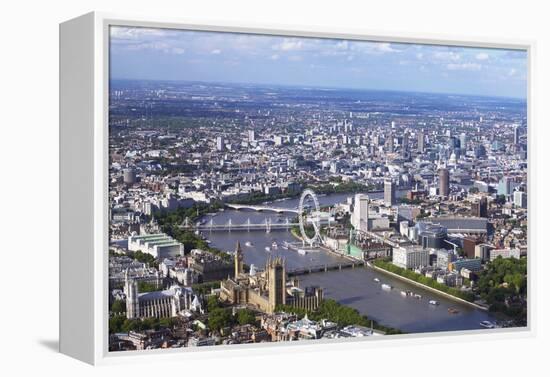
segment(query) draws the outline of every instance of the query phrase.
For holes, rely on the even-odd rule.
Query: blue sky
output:
[[[527,83],[527,53],[522,51],[408,44],[274,36],[127,27],[111,27],[111,79],[179,80],[249,83],[387,90],[451,93],[525,98]]]

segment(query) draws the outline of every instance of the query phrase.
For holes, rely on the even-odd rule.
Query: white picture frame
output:
[[[515,336],[533,336],[535,332],[534,271],[532,267],[536,260],[536,251],[530,247],[528,265],[528,287],[530,299],[528,303],[528,324],[527,328],[493,330],[490,334],[484,330],[460,332],[400,335],[363,340],[319,342],[270,343],[254,345],[224,346],[169,350],[124,352],[114,353],[108,351],[107,269],[108,233],[108,118],[109,26],[132,26],[276,35],[444,45],[493,48],[520,49],[528,52],[528,154],[533,155],[533,142],[534,134],[532,93],[534,41],[518,40],[504,40],[409,33],[394,33],[358,30],[317,28],[284,25],[242,24],[226,22],[209,22],[163,18],[148,18],[93,12],[60,24],[60,352],[91,364],[103,364],[127,362],[131,359],[169,359],[226,357],[237,354],[289,353],[299,351],[314,351],[320,347],[348,348],[390,346],[403,342],[414,343],[470,341],[490,336],[494,339]],[[536,200],[531,184],[528,193],[531,202]],[[532,227],[528,227],[528,239],[533,240]],[[530,205],[528,217],[533,218],[534,207]],[[530,163],[529,176],[534,171]],[[77,264],[83,267],[76,269],[72,267]]]

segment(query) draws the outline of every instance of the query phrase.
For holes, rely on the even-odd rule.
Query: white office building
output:
[[[514,258],[519,259],[520,257],[520,249],[516,248],[512,249],[510,248],[506,248],[504,249],[494,249],[490,250],[490,260],[492,261],[495,259],[500,256],[503,258]]]
[[[219,151],[223,151],[224,149],[224,145],[225,143],[223,137],[219,136],[216,139],[216,150]]]
[[[352,224],[356,230],[363,231],[369,231],[369,199],[368,195],[362,194],[356,194],[354,201],[354,208],[352,218]]]
[[[527,193],[526,193],[522,191],[515,191],[513,195],[514,203],[515,206],[519,208],[527,208]]]
[[[397,266],[402,268],[411,269],[415,269],[420,267],[424,267],[428,266],[429,262],[429,249],[424,249],[418,245],[412,245],[408,246],[402,246],[393,248],[393,252],[392,263]]]
[[[184,246],[167,235],[163,233],[158,233],[156,234],[139,235],[133,234],[128,237],[128,250],[133,252],[140,250],[141,252],[150,254],[159,259],[168,257],[170,256],[183,255],[184,251]]]

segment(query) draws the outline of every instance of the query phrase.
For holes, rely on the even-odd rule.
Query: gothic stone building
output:
[[[243,255],[240,244],[238,242],[234,256],[234,276],[222,281],[220,293],[220,299],[235,305],[248,305],[256,308],[265,313],[271,314],[275,312],[277,306],[282,305],[289,305],[306,308],[310,310],[316,310],[322,299],[322,290],[319,288],[308,288],[307,293],[307,297],[304,297],[303,292],[295,286],[295,281],[290,282],[291,287],[287,288],[287,276],[285,266],[285,261],[279,257],[268,259],[264,271],[256,273],[255,269],[251,269],[250,273],[245,273],[243,269]]]
[[[126,314],[128,319],[155,317],[157,318],[178,316],[183,310],[202,311],[202,306],[197,296],[193,294],[192,289],[175,285],[166,290],[141,293],[138,292],[138,288],[137,281],[126,274],[125,288],[126,298]]]

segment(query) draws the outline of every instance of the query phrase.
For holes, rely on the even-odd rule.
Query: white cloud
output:
[[[401,50],[394,48],[391,43],[383,42],[361,42],[355,41],[349,43],[348,46],[349,50],[359,53],[363,53],[371,55],[378,55],[382,54],[389,53],[401,52]]]
[[[489,55],[486,53],[482,52],[482,53],[475,54],[477,55],[475,56],[477,60],[485,60],[489,59]]]
[[[214,55],[221,54],[221,50],[219,49],[215,49],[211,51],[211,54],[216,54]]]
[[[457,71],[455,70],[472,71],[478,71],[481,69],[481,65],[477,63],[450,63],[446,66],[448,70],[452,70]]]
[[[278,54],[274,54],[272,55],[271,55],[270,59],[273,60],[278,60],[280,56]]]
[[[300,39],[285,38],[282,42],[277,44],[272,47],[275,50],[288,51],[292,51],[301,50],[303,47],[303,43]]]
[[[382,52],[398,52],[399,50],[393,48],[390,43],[385,43],[376,43],[375,46],[375,50]]]
[[[138,27],[131,27],[110,26],[110,34],[111,38],[118,39],[126,39],[133,40],[146,37],[159,37],[166,36],[167,32],[163,29],[142,28]]]
[[[130,44],[129,43],[126,47],[127,50],[134,51],[139,51],[148,50],[159,51],[165,53],[169,53],[182,54],[186,51],[183,48],[173,47],[169,44],[165,42],[155,41],[151,41],[149,42]]]
[[[422,60],[424,56],[424,54],[422,53],[418,53],[417,52],[416,57],[418,60]]]
[[[344,40],[337,43],[336,43],[335,47],[336,49],[347,50],[349,46],[348,41]]]
[[[518,71],[514,68],[511,68],[508,72],[508,76],[515,76],[517,72]]]
[[[457,53],[452,51],[440,51],[434,53],[434,58],[438,59],[439,60],[447,60],[456,61],[460,60],[461,56]]]

